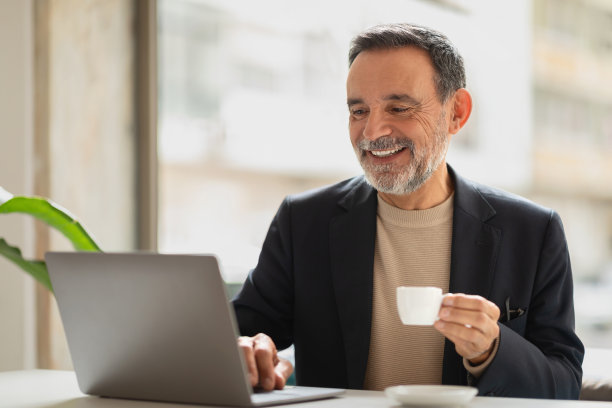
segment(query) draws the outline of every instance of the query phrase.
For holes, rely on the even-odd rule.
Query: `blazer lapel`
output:
[[[449,289],[450,293],[462,293],[479,295],[486,298],[489,296],[494,277],[495,267],[501,239],[501,231],[485,222],[495,215],[495,211],[473,185],[456,174],[449,165],[449,171],[455,182],[455,190],[450,280]],[[462,363],[462,359],[455,351],[454,346],[448,339],[445,345],[443,379],[443,384],[465,384],[467,379]]]
[[[373,282],[373,267],[376,226],[376,191],[361,180],[361,185],[357,186],[339,202],[343,212],[332,219],[330,227],[330,246],[332,278],[345,349],[348,388],[363,388],[369,350],[372,312]]]

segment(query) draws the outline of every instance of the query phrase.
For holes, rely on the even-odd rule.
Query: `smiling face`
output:
[[[438,98],[434,81],[435,72],[427,52],[414,46],[396,49],[364,51],[357,56],[350,69],[347,81],[347,100],[349,111],[349,127],[351,142],[369,183],[380,192],[397,195],[410,194],[424,185],[444,161],[450,140],[448,111],[450,102],[442,104]]]

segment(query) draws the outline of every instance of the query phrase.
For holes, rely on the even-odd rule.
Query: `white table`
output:
[[[79,391],[74,372],[70,371],[40,370],[14,371],[0,372],[0,407],[5,408],[165,408],[173,407],[178,408],[198,407],[193,405],[160,403],[102,398],[86,396]],[[301,408],[361,408],[398,407],[396,403],[388,398],[381,392],[348,390],[344,396],[325,400],[286,405],[284,407]],[[484,408],[488,407],[503,408],[517,407],[524,408],[588,408],[605,407],[612,408],[612,403],[605,402],[518,399],[486,397],[476,397],[466,406]]]

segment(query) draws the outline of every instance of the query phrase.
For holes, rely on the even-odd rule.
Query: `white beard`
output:
[[[371,142],[363,140],[355,146],[355,152],[364,171],[366,180],[371,185],[379,192],[396,195],[407,195],[419,189],[432,175],[445,159],[449,144],[449,140],[446,133],[446,124],[444,120],[445,113],[442,112],[437,124],[434,135],[433,145],[429,148],[416,149],[412,141],[406,139],[395,141],[390,137],[386,139],[381,138]],[[398,169],[394,168],[395,164],[371,165],[366,160],[366,150],[373,149],[372,145],[379,149],[390,149],[397,146],[404,147],[410,151],[412,158],[408,165]]]

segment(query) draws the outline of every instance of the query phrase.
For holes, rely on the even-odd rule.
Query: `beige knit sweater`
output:
[[[397,311],[395,294],[397,286],[434,286],[442,288],[443,293],[448,293],[449,285],[453,207],[453,194],[445,202],[431,209],[408,211],[394,207],[378,197],[377,226],[374,262],[373,305],[370,349],[364,385],[364,389],[381,390],[389,386],[404,384],[441,384],[444,341],[444,337],[431,326],[404,326],[401,322]]]

